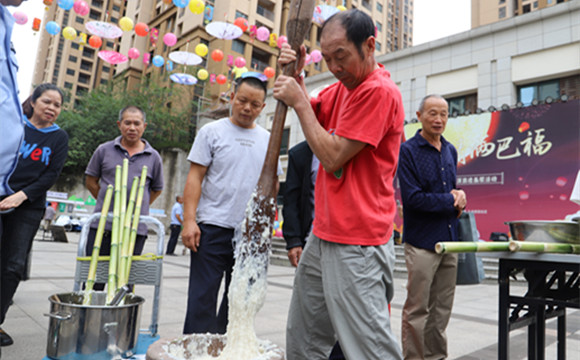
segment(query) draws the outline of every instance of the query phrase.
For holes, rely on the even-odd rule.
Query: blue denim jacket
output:
[[[0,5],[0,128],[2,132],[2,139],[0,142],[0,196],[12,194],[13,192],[8,185],[8,179],[16,167],[19,151],[24,133],[24,123],[22,117],[22,109],[18,98],[17,71],[18,67],[16,62],[15,53],[11,45],[11,37],[14,24],[14,18],[4,5]]]

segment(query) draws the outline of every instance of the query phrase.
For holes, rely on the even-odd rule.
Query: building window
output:
[[[74,77],[75,73],[75,70],[71,69],[67,69],[66,72],[67,75],[73,75]]]
[[[72,42],[71,44],[71,48],[75,49],[79,49],[79,44],[75,42]]]
[[[506,7],[500,7],[498,10],[498,18],[501,19],[505,18],[506,16]]]
[[[75,20],[76,22],[80,24],[84,24],[84,19],[80,17],[77,16]]]
[[[243,54],[244,54],[245,50],[245,43],[239,40],[235,39],[232,41],[232,45],[231,49],[236,52]]]
[[[525,85],[518,87],[518,101],[523,103],[526,106],[531,104],[533,100],[537,100],[542,101],[549,97],[555,99],[559,98],[560,94],[560,80],[551,80],[542,82]]]
[[[529,13],[531,10],[531,5],[529,4],[527,4],[522,7],[522,11],[525,15],[525,13]]]
[[[83,51],[83,56],[86,57],[93,58],[95,54],[95,51],[92,49],[88,48],[84,48]]]
[[[377,2],[376,5],[376,10],[381,13],[382,13],[383,9],[383,5],[381,3]]]
[[[64,88],[68,89],[72,89],[73,85],[73,84],[69,82],[65,82],[64,84]]]
[[[120,11],[120,7],[118,5],[114,5],[113,7],[113,11],[118,12]]]
[[[90,76],[85,74],[80,73],[78,77],[78,82],[84,84],[89,84],[90,80]]]
[[[235,16],[236,19],[241,17],[242,18],[248,19],[248,15],[245,14],[237,10],[236,9]]]
[[[452,98],[446,98],[449,108],[448,113],[453,116],[461,115],[469,113],[475,113],[477,106],[477,94],[471,94]]]
[[[102,69],[102,71],[108,73],[110,72],[110,68],[106,66],[103,66]]]
[[[499,4],[502,5],[500,4],[505,4],[506,0],[499,0]]]
[[[77,62],[77,57],[75,56],[70,55],[69,57],[69,61],[75,63]]]
[[[282,138],[280,151],[280,155],[284,155],[288,154],[289,147],[290,129],[291,128],[284,128]]]
[[[538,1],[535,1],[533,4],[533,8],[538,8]]]
[[[255,47],[253,49],[251,61],[251,67],[252,69],[256,69],[256,71],[262,71],[267,67],[269,66],[269,62],[270,60],[271,54]]]
[[[274,15],[274,4],[268,3],[270,2],[262,1],[258,0],[257,8],[256,10],[257,14],[258,14],[272,21],[274,21],[275,16]]]
[[[89,62],[84,60],[81,60],[81,64],[80,66],[81,70],[88,71],[89,73],[92,69],[92,63]]]
[[[376,24],[377,33],[378,32],[382,32],[382,25],[381,23],[377,21]]]
[[[382,47],[380,42],[375,42],[376,50],[376,51],[380,52],[382,51]]]
[[[372,9],[371,2],[368,0],[362,0],[362,6],[368,10],[371,11]]]
[[[94,11],[90,11],[89,18],[95,20],[99,20],[100,16],[100,13]]]
[[[76,93],[77,96],[82,96],[88,92],[88,88],[84,88],[84,87],[77,86]]]
[[[114,48],[114,43],[110,41],[107,41],[106,43],[106,47],[113,48]]]

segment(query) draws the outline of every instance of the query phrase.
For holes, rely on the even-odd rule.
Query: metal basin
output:
[[[92,298],[91,305],[82,305],[83,299],[83,292],[76,293],[67,293],[55,294],[48,297],[51,304],[50,313],[45,315],[50,317],[47,345],[47,356],[52,359],[64,360],[75,359],[110,359],[115,356],[122,355],[130,355],[137,343],[139,333],[140,315],[140,306],[145,301],[142,297],[132,294],[127,294],[123,305],[113,306],[105,306],[106,292],[94,292]]]
[[[506,222],[505,224],[509,225],[511,236],[514,240],[522,241],[543,242],[549,243],[552,242],[557,243],[580,244],[580,223],[573,221],[566,221],[562,220],[550,221],[537,221],[525,220],[523,221],[514,221]]]

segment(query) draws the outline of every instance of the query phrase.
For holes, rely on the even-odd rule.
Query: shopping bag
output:
[[[458,253],[458,263],[456,285],[464,285],[479,284],[485,277],[482,259],[472,252]],[[459,218],[458,235],[458,241],[479,241],[478,231],[476,227],[474,214],[463,212]]]

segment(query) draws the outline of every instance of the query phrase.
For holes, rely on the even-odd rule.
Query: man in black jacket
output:
[[[283,203],[283,237],[287,243],[288,257],[293,266],[297,267],[299,259],[308,236],[311,230],[314,213],[314,184],[318,169],[319,162],[313,154],[306,141],[304,141],[292,147],[289,151],[288,166]]]

